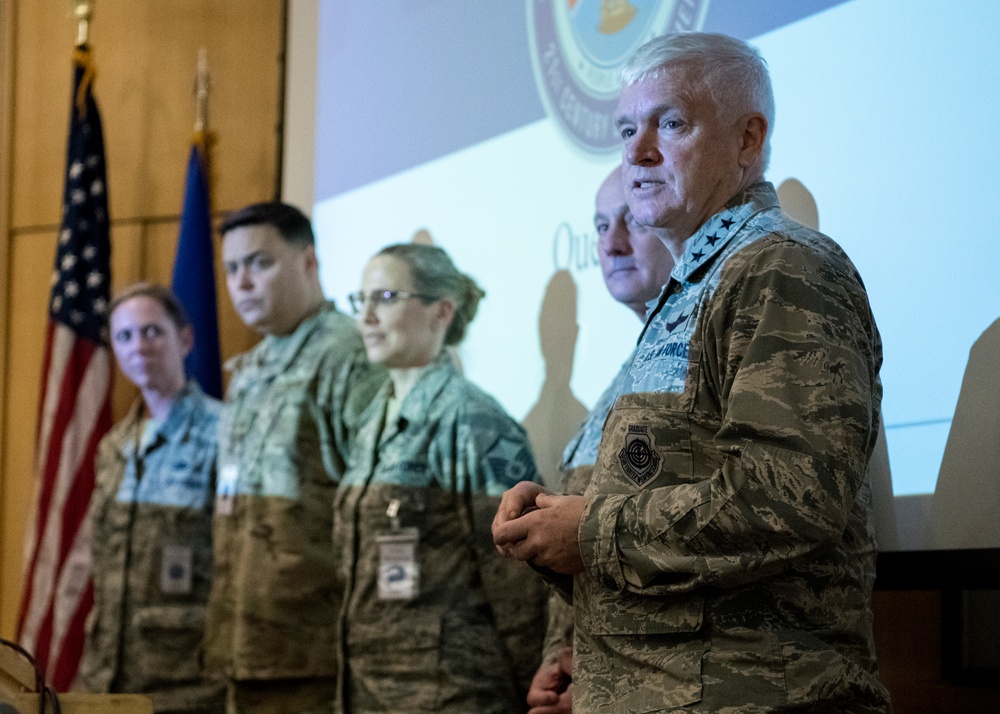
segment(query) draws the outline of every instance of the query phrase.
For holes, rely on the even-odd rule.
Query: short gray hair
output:
[[[723,34],[692,32],[681,32],[659,36],[642,45],[627,61],[621,72],[623,86],[631,85],[650,77],[656,77],[667,64],[682,64],[695,71],[697,80],[713,101],[721,117],[734,121],[748,112],[759,112],[767,119],[768,130],[762,156],[762,168],[766,168],[770,155],[770,139],[774,123],[775,107],[773,91],[766,62],[757,49],[742,41]]]

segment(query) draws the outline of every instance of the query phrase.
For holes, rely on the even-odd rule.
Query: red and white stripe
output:
[[[74,680],[83,646],[83,625],[94,599],[90,576],[90,526],[87,513],[94,484],[94,462],[99,442],[110,426],[111,361],[108,347],[81,338],[70,328],[53,320],[49,325],[43,369],[43,392],[39,415],[36,462],[37,488],[34,511],[26,544],[26,564],[18,641],[44,665],[46,681],[58,691],[68,690]]]

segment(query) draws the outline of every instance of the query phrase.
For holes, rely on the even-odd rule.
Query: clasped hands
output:
[[[579,528],[588,500],[585,496],[557,495],[537,483],[522,482],[504,493],[492,525],[492,533],[496,547],[503,555],[566,575],[573,575],[583,572],[584,566],[579,543]]]

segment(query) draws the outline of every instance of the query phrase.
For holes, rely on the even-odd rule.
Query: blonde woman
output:
[[[459,344],[483,294],[474,281],[457,270],[443,249],[427,245],[404,244],[387,247],[372,259],[364,271],[361,291],[351,296],[369,361],[387,366],[390,378],[366,412],[335,502],[334,542],[343,548],[343,583],[341,691],[337,712],[523,712],[526,691],[539,660],[544,625],[542,581],[524,565],[505,561],[493,548],[490,526],[501,494],[512,484],[538,478],[525,432],[493,399],[459,374],[444,347]]]

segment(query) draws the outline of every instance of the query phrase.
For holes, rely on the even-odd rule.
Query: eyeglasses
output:
[[[354,314],[361,314],[369,303],[374,309],[384,305],[388,307],[397,304],[401,299],[416,298],[426,302],[431,302],[440,299],[434,296],[407,291],[387,290],[373,290],[366,294],[361,290],[347,295]]]

